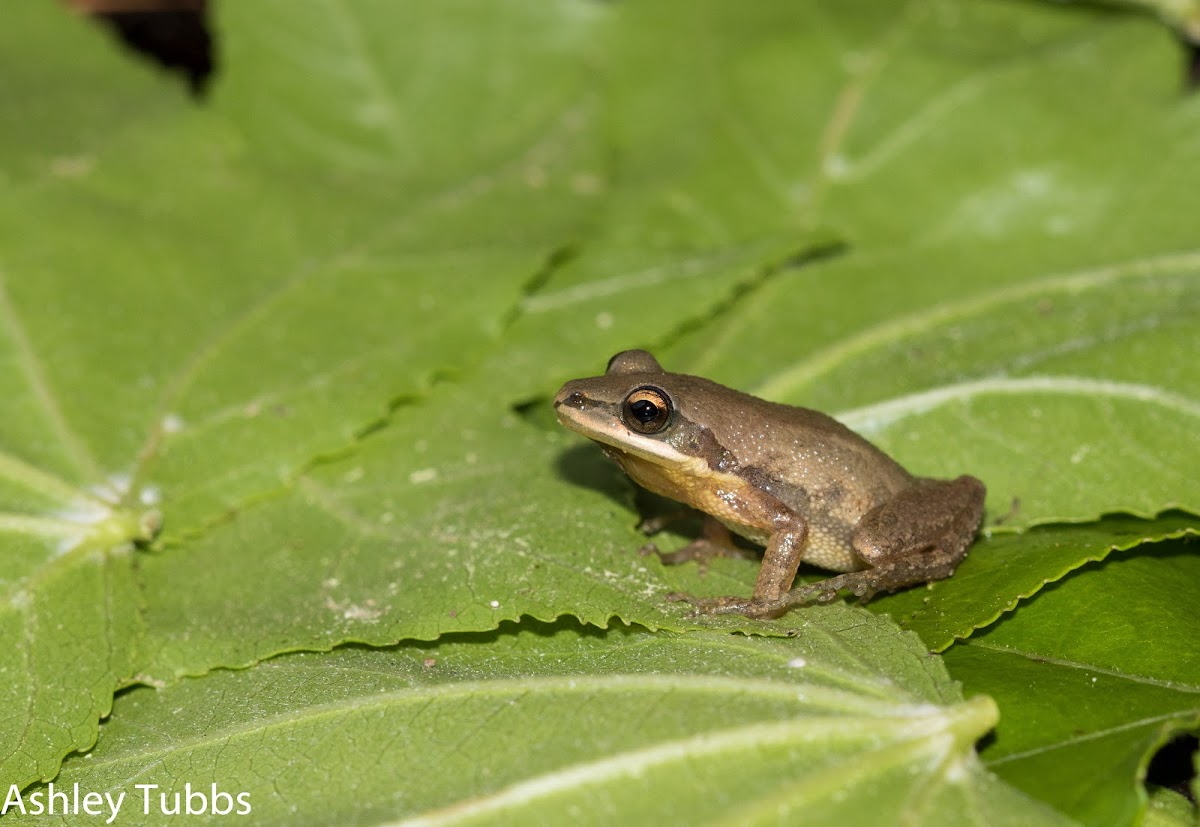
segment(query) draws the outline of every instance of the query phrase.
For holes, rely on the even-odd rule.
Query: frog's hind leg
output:
[[[847,573],[791,590],[783,599],[790,605],[832,601],[840,589],[847,589],[865,601],[878,592],[895,590],[917,584],[949,577],[964,557],[982,518],[985,489],[980,481],[969,475],[952,480],[920,479],[910,488],[864,515],[851,538],[855,551],[869,567],[865,570]]]
[[[763,596],[752,599],[722,598],[697,599],[674,594],[668,599],[686,599],[704,614],[741,614],[752,617],[779,617],[791,607],[811,603],[826,603],[835,600],[840,590],[848,590],[866,600],[879,591],[889,591],[950,576],[965,555],[982,518],[985,489],[981,481],[969,476],[962,476],[954,480],[916,479],[909,488],[862,517],[851,538],[854,550],[867,568],[842,574],[774,595],[757,587],[755,593]],[[766,560],[773,557],[769,547]]]

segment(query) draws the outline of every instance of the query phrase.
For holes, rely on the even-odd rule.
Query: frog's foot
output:
[[[757,559],[757,555],[751,551],[732,546],[728,546],[703,538],[698,538],[687,545],[672,552],[662,552],[652,543],[642,546],[637,552],[643,556],[656,555],[664,565],[678,565],[682,563],[694,561],[698,563],[700,574],[705,573],[713,559],[723,557],[747,559]]]
[[[638,530],[649,537],[659,533],[671,525],[695,513],[693,509],[677,509],[667,513],[645,518],[638,524]]]
[[[847,589],[859,597],[864,603],[880,589],[877,580],[877,570],[868,570],[840,575],[794,588],[782,595],[778,602],[790,607],[814,604],[827,604],[836,600],[840,590]]]
[[[919,565],[914,566],[911,560],[903,559],[871,569],[843,574],[795,588],[784,594],[779,600],[789,607],[817,603],[828,603],[834,601],[843,589],[858,597],[860,603],[867,603],[876,593],[893,591],[917,584],[948,577],[953,573],[957,560],[933,550]]]
[[[762,601],[736,596],[726,596],[710,598],[701,598],[677,592],[666,595],[666,600],[689,603],[696,609],[688,616],[693,618],[707,615],[738,614],[755,619],[766,619],[778,617],[787,610],[788,605],[779,601]]]
[[[638,551],[642,556],[657,555],[664,565],[676,565],[691,561],[697,561],[700,575],[706,574],[712,559],[722,557],[745,559],[757,559],[757,553],[736,546],[728,529],[718,521],[708,517],[705,522],[704,535],[694,540],[686,546],[671,552],[661,552],[652,542],[642,546]]]

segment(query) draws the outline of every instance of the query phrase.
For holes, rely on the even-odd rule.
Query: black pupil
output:
[[[659,414],[659,407],[652,402],[647,400],[641,400],[631,403],[630,409],[634,417],[639,421],[645,424],[653,421]]]

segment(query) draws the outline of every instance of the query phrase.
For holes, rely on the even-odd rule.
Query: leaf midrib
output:
[[[798,712],[808,711],[811,717],[865,717],[875,720],[905,720],[917,715],[926,715],[943,708],[911,696],[903,701],[886,702],[838,690],[774,680],[701,675],[644,674],[527,677],[451,682],[432,686],[404,687],[305,707],[207,731],[201,735],[174,740],[167,746],[137,750],[102,760],[88,759],[88,774],[136,760],[145,767],[169,755],[254,734],[309,725],[323,718],[334,718],[370,710],[424,706],[432,702],[493,696],[498,697],[585,693],[590,697],[602,693],[643,695],[648,692],[676,696],[686,693],[746,696],[795,703]],[[898,689],[896,694],[903,699],[907,694]]]

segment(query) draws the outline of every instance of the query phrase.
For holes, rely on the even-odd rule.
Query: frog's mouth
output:
[[[599,410],[608,406],[576,393],[559,396],[554,403],[558,420],[562,425],[600,444],[610,456],[631,455],[661,466],[673,466],[688,462],[693,459],[682,454],[673,446],[666,442],[633,432],[618,419]]]

